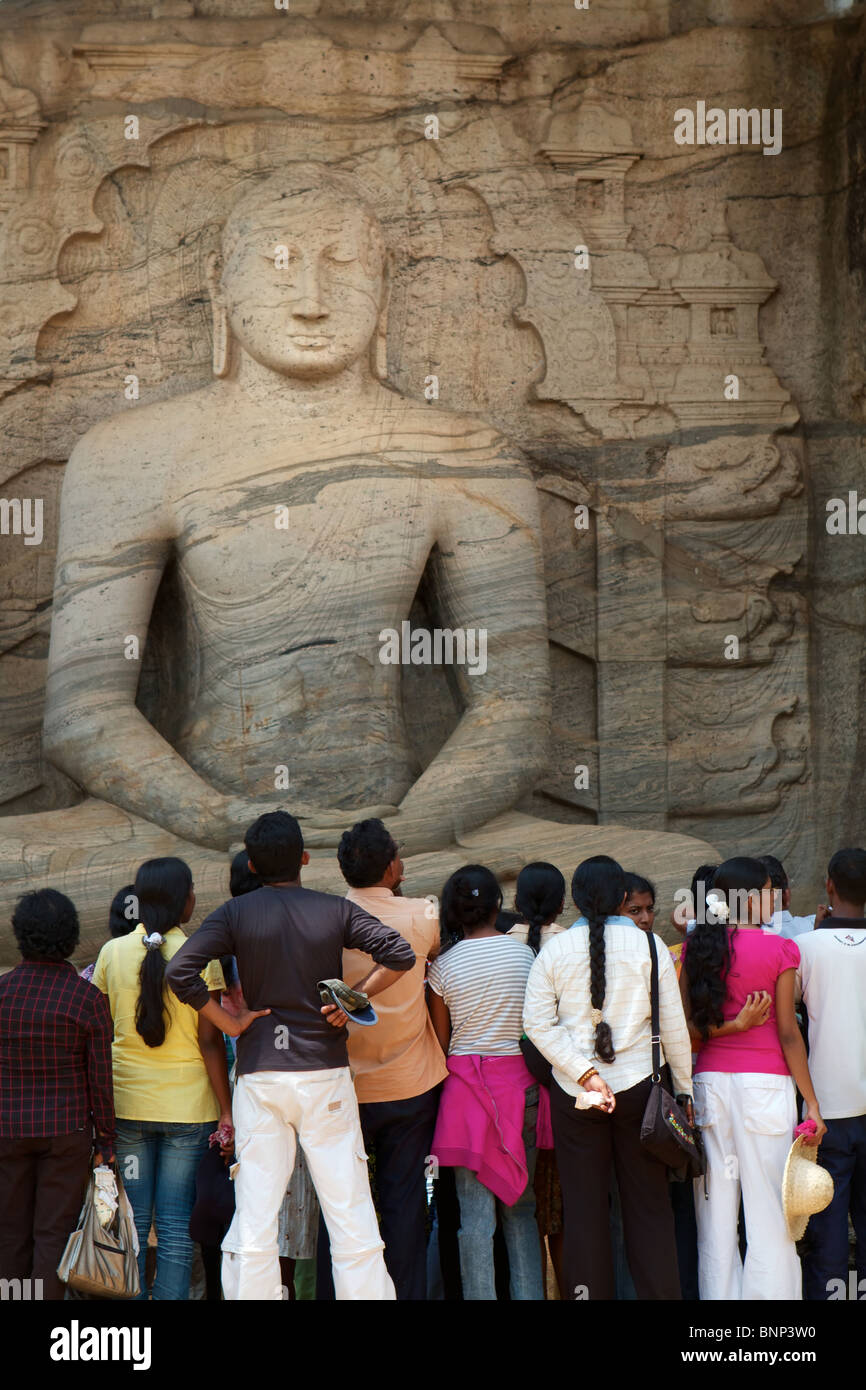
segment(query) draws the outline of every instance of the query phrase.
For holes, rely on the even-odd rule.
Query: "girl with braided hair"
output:
[[[619,1188],[628,1263],[639,1300],[681,1299],[667,1169],[645,1152],[640,1141],[641,1123],[652,1085],[651,964],[648,938],[623,911],[628,889],[623,868],[607,855],[581,862],[572,880],[572,896],[580,914],[572,928],[550,939],[532,965],[524,1004],[524,1025],[527,1035],[552,1064],[551,1107],[556,1155],[563,1193],[563,1272],[570,1298],[613,1299],[615,1290],[609,1207],[610,1179],[614,1168]],[[672,1089],[687,1097],[691,1083],[691,1048],[673,963],[661,939],[654,937],[658,962],[660,1035],[663,1062],[673,1075]]]
[[[510,930],[509,934],[517,939],[525,941],[536,956],[549,937],[563,929],[556,926],[556,920],[562,912],[565,904],[565,880],[561,872],[553,865],[540,860],[527,865],[521,870],[516,882],[514,907],[519,920]]]

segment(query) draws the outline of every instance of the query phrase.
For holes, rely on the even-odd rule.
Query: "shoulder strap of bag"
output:
[[[650,991],[652,1043],[652,1082],[659,1085],[661,1078],[660,1024],[659,999],[658,961],[654,934],[651,929],[647,934],[651,960],[651,987]]]

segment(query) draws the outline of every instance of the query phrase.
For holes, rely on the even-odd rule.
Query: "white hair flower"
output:
[[[708,911],[708,921],[718,924],[726,922],[730,916],[730,909],[726,901],[717,893],[709,892],[706,896],[706,904]]]

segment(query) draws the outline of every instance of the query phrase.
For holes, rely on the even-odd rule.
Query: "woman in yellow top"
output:
[[[142,863],[134,882],[138,924],[129,935],[108,941],[100,951],[91,981],[107,996],[115,1028],[112,1053],[119,1170],[132,1205],[139,1239],[140,1298],[146,1299],[145,1256],[151,1221],[155,1222],[158,1237],[157,1268],[152,1294],[154,1300],[187,1299],[193,1247],[188,1231],[198,1165],[218,1124],[232,1126],[231,1105],[224,1040],[218,1030],[189,1006],[181,1003],[164,985],[165,965],[187,939],[179,924],[189,922],[196,903],[190,867],[178,858],[159,858]],[[225,984],[219,962],[213,961],[202,974],[212,997],[218,1001]],[[242,1029],[253,1019],[241,1019]]]

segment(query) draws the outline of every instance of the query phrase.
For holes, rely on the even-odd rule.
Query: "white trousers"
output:
[[[223,1242],[222,1283],[225,1300],[274,1300],[282,1297],[278,1250],[278,1214],[294,1167],[297,1142],[303,1150],[329,1232],[336,1299],[341,1300],[395,1300],[395,1289],[384,1264],[383,1249],[370,1189],[356,1096],[348,1067],[309,1072],[263,1071],[239,1076],[232,1099],[236,1146],[235,1215]]]
[[[800,1262],[785,1223],[781,1198],[783,1171],[797,1121],[794,1083],[789,1076],[754,1073],[699,1072],[694,1079],[695,1118],[702,1131],[708,1162],[708,1199],[704,1195],[703,1178],[694,1182],[698,1235],[700,1300],[801,1300],[802,1294]],[[747,1247],[745,1263],[741,1260],[738,1243],[738,1216],[741,1192],[744,1206]]]

